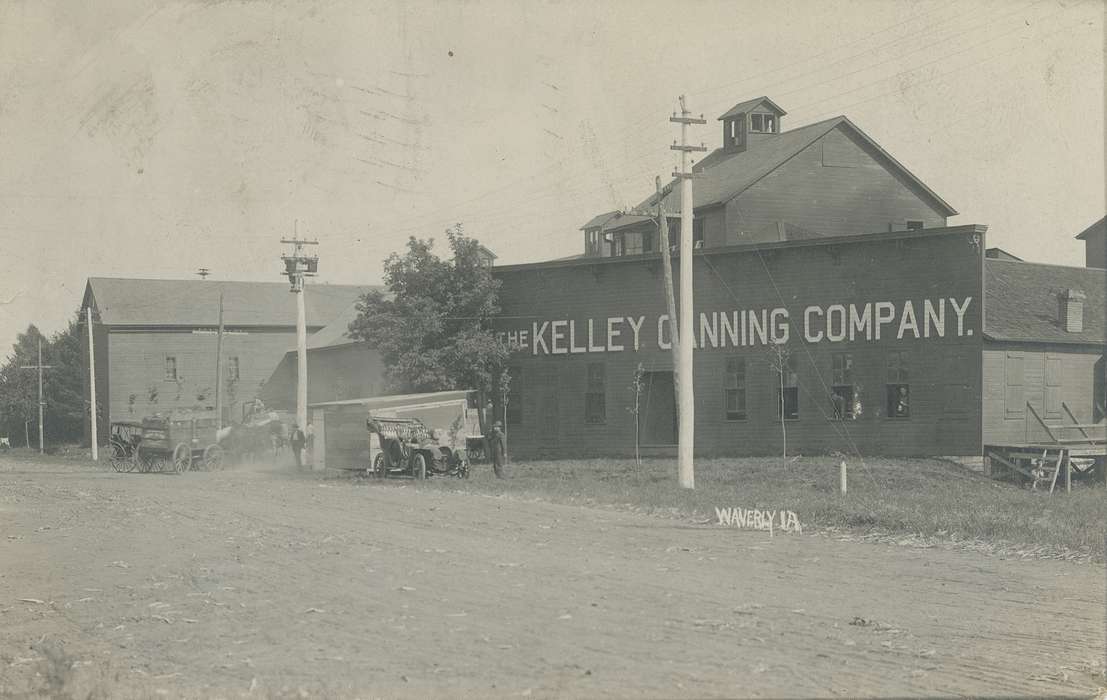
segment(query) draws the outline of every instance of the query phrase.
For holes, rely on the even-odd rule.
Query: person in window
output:
[[[895,411],[894,413],[895,417],[909,417],[909,396],[907,388],[901,385],[897,390],[894,406]]]
[[[488,441],[494,472],[497,478],[502,479],[506,478],[506,470],[505,466],[506,454],[506,436],[503,431],[501,421],[496,421],[493,425],[492,430],[488,437]]]

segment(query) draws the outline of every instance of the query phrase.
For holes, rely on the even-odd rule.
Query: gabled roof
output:
[[[294,327],[296,323],[296,307],[286,282],[256,282],[106,278],[89,278],[82,308],[92,302],[101,323],[110,326],[130,327],[135,326],[213,327],[218,324],[219,296],[224,295],[224,326],[277,326]],[[368,286],[308,284],[305,298],[307,326],[318,328],[327,324],[372,287]]]
[[[1076,236],[1077,239],[1084,240],[1095,234],[1103,235],[1107,228],[1107,217],[1104,217],[1091,225],[1081,233]]]
[[[357,342],[348,335],[349,324],[358,316],[357,302],[349,305],[330,321],[327,325],[311,335],[307,339],[307,350],[340,346]]]
[[[1107,270],[1049,265],[989,258],[985,260],[985,337],[994,340],[1051,343],[1094,344],[1105,344],[1105,319],[1107,287]],[[1083,331],[1079,333],[1067,332],[1060,323],[1059,295],[1067,289],[1079,290],[1086,295],[1083,317]]]
[[[595,216],[580,228],[580,230],[586,230],[603,226],[608,221],[621,213],[617,210],[608,212]]]
[[[769,107],[781,116],[787,114],[784,110],[766,96],[760,97],[745,101],[737,104],[718,118],[720,121],[742,113],[746,113],[759,106],[763,103],[767,103]]]
[[[840,116],[781,133],[775,137],[750,146],[744,151],[732,152],[716,149],[694,166],[694,171],[703,174],[695,180],[693,189],[694,209],[724,204],[745,191],[834,129],[840,128],[856,136],[887,162],[888,166],[916,187],[946,216],[958,214],[954,209],[845,116]],[[667,213],[680,212],[679,190],[674,179],[665,190],[664,205]],[[635,209],[651,209],[656,207],[656,192]]]

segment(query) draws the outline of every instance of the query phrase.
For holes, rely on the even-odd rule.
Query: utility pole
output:
[[[89,348],[89,370],[90,392],[90,438],[93,461],[98,461],[97,410],[95,367],[92,315],[92,310],[90,305],[86,310],[86,317]]]
[[[681,124],[681,144],[672,144],[671,149],[681,152],[681,170],[673,175],[680,179],[681,191],[680,299],[679,335],[682,339],[679,350],[679,401],[678,470],[680,487],[694,489],[694,401],[693,348],[694,344],[693,293],[693,198],[692,185],[693,173],[691,167],[690,152],[707,151],[704,146],[693,146],[688,144],[688,125],[693,124],[706,124],[706,119],[692,117],[686,106],[685,99],[682,94],[679,99],[681,110],[680,116],[673,115],[669,122]]]
[[[307,365],[306,342],[306,317],[304,297],[305,277],[317,275],[318,265],[318,256],[307,256],[303,248],[308,245],[318,245],[318,240],[294,239],[282,239],[280,243],[293,246],[292,254],[282,256],[285,266],[285,274],[289,279],[292,293],[296,294],[297,314],[297,424],[301,430],[306,430],[307,420]]]
[[[38,416],[39,448],[40,454],[44,452],[44,438],[43,415],[44,400],[43,399],[43,370],[53,368],[53,366],[46,366],[42,364],[42,340],[40,336],[38,340],[38,360],[36,365],[26,366],[22,366],[23,369],[33,369],[37,370],[38,376]]]
[[[217,418],[217,430],[222,429],[223,425],[222,420],[222,385],[223,381],[222,366],[222,351],[224,327],[224,294],[221,290],[219,298],[218,333],[217,338],[216,375],[215,392],[215,399]]]
[[[670,192],[662,189],[660,176],[655,176],[655,183],[657,194],[657,211],[659,235],[659,245],[662,257],[663,277],[669,321],[671,354],[675,359],[680,356],[679,330],[678,329],[679,317],[677,313],[674,292],[668,221],[664,208],[663,199]],[[674,361],[674,384],[678,398],[680,395],[680,382],[679,363]],[[679,400],[677,400],[677,407],[679,411]]]

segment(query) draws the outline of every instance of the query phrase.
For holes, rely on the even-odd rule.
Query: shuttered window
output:
[[[586,422],[592,424],[601,424],[606,422],[606,378],[605,365],[601,363],[590,363],[588,366],[585,417]]]
[[[1061,357],[1047,355],[1045,361],[1045,382],[1044,393],[1046,419],[1061,419],[1062,409],[1063,362]]]
[[[746,409],[746,368],[744,359],[737,357],[728,357],[726,363],[726,381],[724,389],[725,418],[729,421],[745,420],[747,416]]]
[[[1005,362],[1005,413],[1007,417],[1019,417],[1025,415],[1024,366],[1024,358],[1023,353],[1007,352]]]

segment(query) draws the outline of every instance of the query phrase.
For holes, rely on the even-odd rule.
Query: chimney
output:
[[[1059,300],[1060,304],[1059,322],[1066,332],[1073,333],[1081,333],[1084,328],[1083,320],[1084,306],[1086,295],[1081,291],[1073,289],[1068,289],[1061,293]]]

